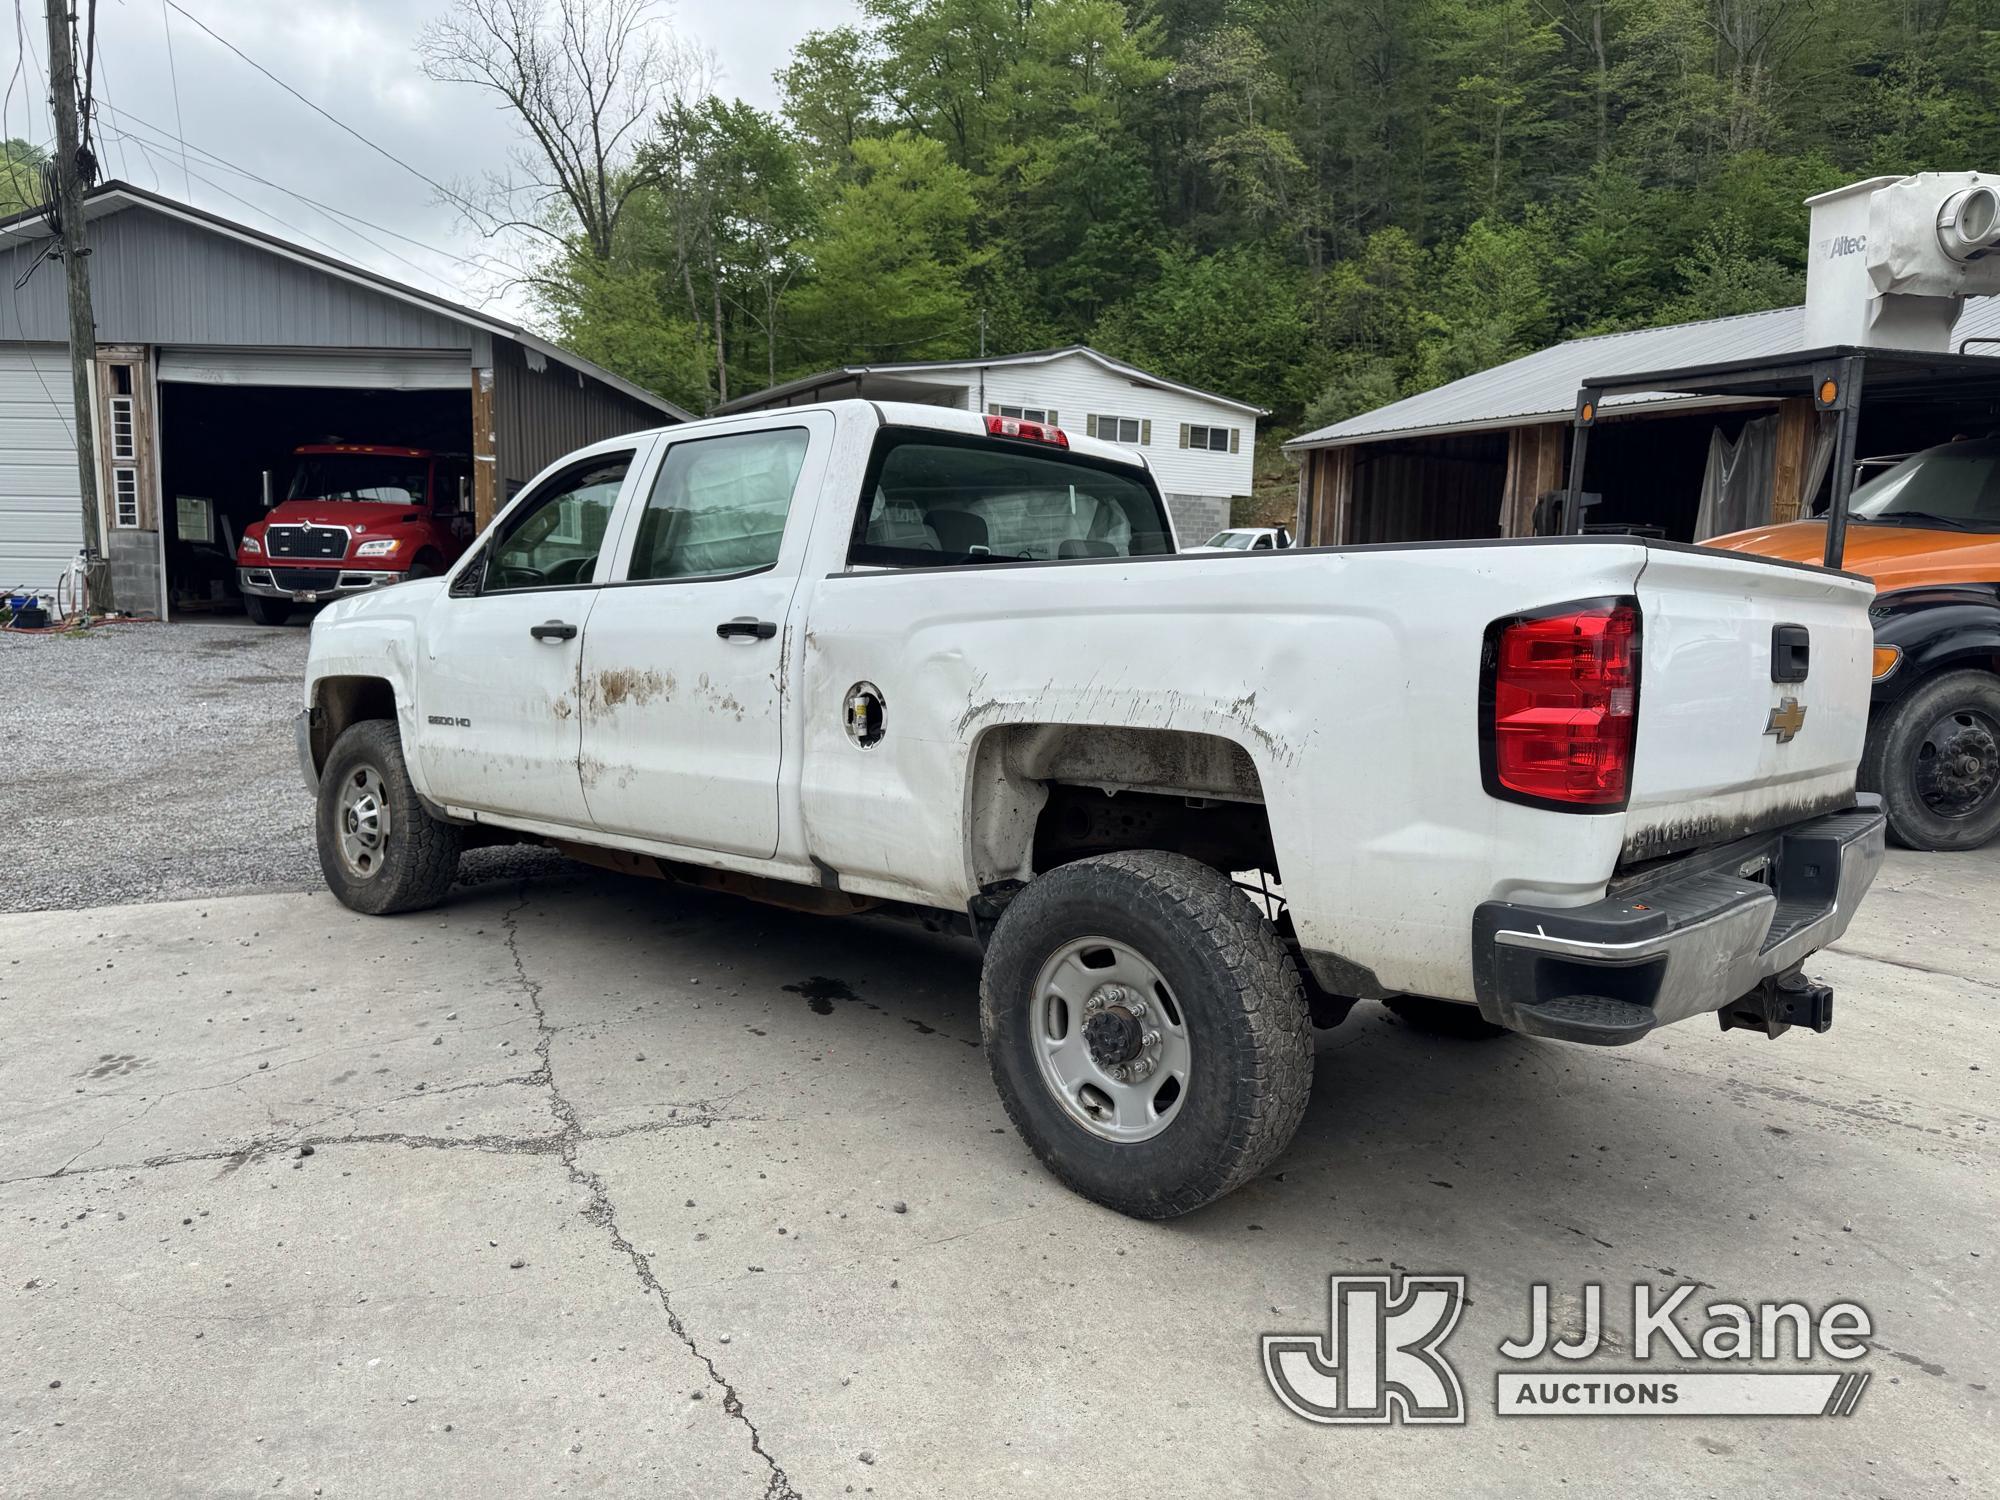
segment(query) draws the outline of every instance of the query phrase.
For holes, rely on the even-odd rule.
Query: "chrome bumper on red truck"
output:
[[[1703,1013],[1721,1013],[1723,1027],[1760,1026],[1772,1035],[1796,1022],[1824,1031],[1831,1021],[1831,994],[1794,974],[1802,960],[1843,934],[1885,856],[1885,819],[1874,798],[1863,796],[1855,807],[1673,860],[1616,885],[1604,899],[1580,907],[1548,908],[1489,901],[1476,908],[1474,923],[1475,982],[1480,1010],[1487,1019],[1526,1034],[1606,1046],[1634,1042],[1656,1027]]]
[[[400,581],[404,573],[342,568],[306,568],[272,565],[239,568],[239,586],[243,593],[304,603],[312,603]]]

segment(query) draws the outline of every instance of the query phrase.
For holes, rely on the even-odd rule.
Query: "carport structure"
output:
[[[544,465],[602,437],[688,419],[688,412],[512,323],[122,181],[106,181],[87,197],[97,341],[93,373],[101,522],[116,608],[161,616],[234,604],[234,544],[299,446],[337,442],[400,446],[470,456],[471,494],[438,502],[469,505],[479,527]],[[0,272],[10,289],[0,316],[0,591],[50,588],[74,559],[82,537],[61,268],[41,262],[53,236],[38,210],[0,220]]]

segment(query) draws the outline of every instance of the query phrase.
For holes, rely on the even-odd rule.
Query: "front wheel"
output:
[[[1187,1213],[1229,1193],[1267,1167],[1289,1143],[1301,1120],[1312,1083],[1313,1054],[1307,1002],[1294,963],[1272,924],[1227,877],[1183,855],[1139,850],[1069,863],[1034,880],[1006,909],[988,946],[981,986],[982,1038],[996,1085],[1014,1126],[1047,1169],[1072,1190],[1128,1216],[1160,1220]]]
[[[281,626],[288,622],[292,606],[289,600],[245,593],[244,600],[247,613],[252,622],[265,626]]]
[[[463,829],[432,817],[418,798],[409,779],[395,722],[369,719],[351,726],[336,740],[322,773],[317,804],[317,843],[322,872],[336,897],[352,910],[379,915],[427,908],[441,900],[454,880],[463,843]]]
[[[1892,838],[1906,848],[1943,851],[1975,849],[2000,834],[2000,677],[1981,669],[1946,672],[1924,683],[1871,724],[1861,768],[1862,786],[1881,792]]]

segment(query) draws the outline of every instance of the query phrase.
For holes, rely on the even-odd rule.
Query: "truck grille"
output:
[[[339,569],[273,568],[271,572],[275,585],[280,589],[299,592],[333,590],[340,576]]]
[[[273,526],[266,529],[265,539],[266,555],[274,557],[340,559],[345,556],[349,538],[345,528],[302,526]]]

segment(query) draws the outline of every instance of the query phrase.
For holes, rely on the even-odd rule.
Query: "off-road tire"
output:
[[[1314,1059],[1307,1003],[1293,960],[1269,920],[1227,877],[1187,856],[1136,850],[1068,863],[1032,881],[1006,908],[990,940],[981,979],[981,1026],[985,1050],[1001,1099],[1018,1132],[1047,1169],[1074,1192],[1131,1217],[1155,1220],[1180,1216],[1226,1195],[1268,1167],[1295,1135],[1310,1093]],[[1178,1001],[1193,1046],[1190,1076],[1176,1116],[1159,1134],[1120,1143],[1093,1134],[1069,1115],[1044,1080],[1034,1053],[1037,1004],[1034,989],[1043,966],[1059,948],[1082,937],[1101,937],[1129,945],[1157,969]]]
[[[246,593],[243,597],[249,620],[264,626],[282,626],[288,622],[293,607],[290,601]]]
[[[1384,1006],[1410,1029],[1427,1034],[1467,1040],[1484,1040],[1510,1035],[1509,1029],[1484,1019],[1477,1007],[1425,996],[1394,996],[1383,1001]]]
[[[1977,713],[1989,721],[2000,722],[2000,677],[1983,669],[1945,672],[1925,682],[1871,723],[1860,767],[1859,785],[1882,795],[1891,840],[1902,847],[1919,850],[1946,851],[1977,849],[2000,834],[2000,792],[1989,795],[1976,811],[1965,817],[1951,817],[1927,805],[1916,787],[1917,760],[1926,732],[1940,717],[1958,707]]]
[[[321,867],[330,889],[345,906],[370,915],[384,915],[433,907],[444,897],[455,877],[464,837],[462,828],[435,818],[424,808],[411,785],[395,722],[387,720],[364,720],[349,727],[336,740],[322,772],[317,802],[317,843]],[[390,823],[377,870],[364,878],[351,873],[339,852],[338,835],[342,787],[364,767],[373,767],[382,783]]]

